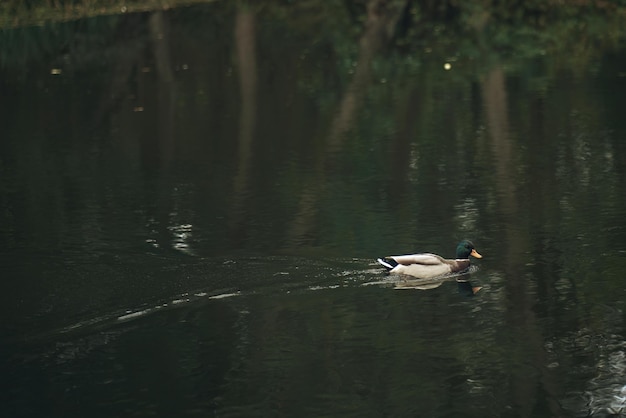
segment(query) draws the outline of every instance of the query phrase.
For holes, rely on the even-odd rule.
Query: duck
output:
[[[456,246],[456,259],[446,259],[438,255],[429,253],[421,253],[408,255],[390,256],[378,258],[377,262],[387,269],[389,273],[406,275],[421,279],[428,279],[443,276],[452,273],[459,273],[468,269],[470,265],[470,256],[479,259],[483,257],[477,252],[473,243],[468,240],[463,240]]]

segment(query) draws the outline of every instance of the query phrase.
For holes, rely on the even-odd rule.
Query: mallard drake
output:
[[[391,256],[379,258],[376,261],[388,269],[389,273],[409,275],[421,279],[432,278],[442,276],[451,273],[456,273],[461,272],[469,268],[470,264],[470,256],[477,258],[483,258],[475,249],[472,241],[464,240],[459,243],[456,249],[456,260],[446,259],[438,255],[427,253],[422,253],[409,255]]]

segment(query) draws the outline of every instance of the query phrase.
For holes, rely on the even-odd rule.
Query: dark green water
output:
[[[622,48],[583,48],[590,56],[584,63],[548,54],[495,63],[492,55],[442,57],[436,43],[407,50],[370,44],[362,28],[349,37],[330,22],[303,19],[298,8],[249,10],[221,3],[160,12],[115,16],[3,32],[0,97],[0,415],[10,417],[218,416],[499,417],[605,416],[622,411],[626,394],[626,223],[626,59]],[[449,280],[430,290],[398,289],[373,260],[382,255],[428,251],[451,257],[459,238],[471,238],[484,258],[475,262],[468,283]],[[483,287],[475,296],[469,287]]]

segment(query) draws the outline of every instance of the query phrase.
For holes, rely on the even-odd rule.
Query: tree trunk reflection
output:
[[[520,338],[519,353],[511,353],[512,358],[532,353],[532,357],[528,359],[530,369],[521,368],[519,359],[515,361],[516,367],[510,370],[513,401],[521,416],[532,417],[535,405],[528,400],[537,399],[535,392],[539,386],[548,394],[551,412],[556,416],[562,416],[563,413],[557,400],[558,386],[551,374],[547,369],[547,362],[541,330],[537,324],[532,301],[529,297],[523,275],[525,254],[529,253],[529,231],[522,223],[523,215],[520,210],[521,203],[517,197],[517,173],[512,171],[518,166],[514,161],[513,143],[510,137],[507,96],[504,73],[501,67],[492,69],[482,82],[482,92],[492,143],[492,151],[495,159],[498,200],[504,217],[501,222],[503,227],[501,242],[505,242],[505,283],[507,294],[507,303],[506,320],[512,333],[511,338]]]
[[[256,17],[254,12],[244,5],[239,8],[235,20],[235,36],[237,59],[239,74],[241,103],[239,119],[238,152],[238,163],[237,170],[233,183],[233,198],[231,220],[233,231],[232,237],[237,242],[245,241],[245,225],[243,225],[245,212],[244,207],[249,187],[249,176],[252,145],[254,138],[256,123],[257,101],[257,72],[256,49]]]
[[[340,150],[346,134],[352,127],[360,105],[372,82],[372,62],[391,38],[408,0],[370,0],[367,4],[367,17],[359,43],[359,54],[353,79],[345,91],[331,125],[324,153],[317,158],[316,173],[310,185],[302,189],[297,213],[291,223],[288,244],[293,245],[304,244],[307,240],[307,233],[313,229],[318,208],[318,203],[324,191],[325,177],[331,174],[332,168],[332,160]]]

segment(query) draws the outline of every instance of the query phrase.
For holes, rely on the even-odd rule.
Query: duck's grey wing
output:
[[[447,262],[443,258],[439,256],[434,254],[424,253],[407,255],[394,256],[390,257],[400,264],[405,265],[419,264],[422,265],[439,265]]]

